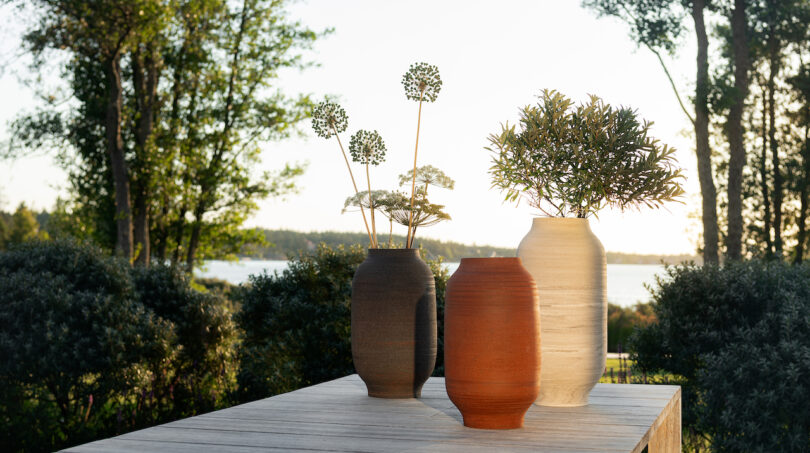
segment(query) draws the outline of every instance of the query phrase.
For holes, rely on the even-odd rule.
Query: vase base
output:
[[[587,406],[588,402],[587,397],[584,401],[580,400],[574,401],[564,401],[542,400],[538,400],[534,403],[539,406],[550,407],[580,407]]]
[[[421,398],[421,391],[419,392],[409,391],[411,392],[373,392],[369,391],[368,394],[369,397],[379,398],[386,399],[398,399]]]
[[[464,426],[477,429],[503,430],[514,429],[518,429],[523,427],[525,412],[517,414],[462,414]]]

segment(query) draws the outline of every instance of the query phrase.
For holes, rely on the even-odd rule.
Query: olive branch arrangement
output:
[[[312,112],[312,127],[317,135],[326,139],[335,136],[345,161],[353,186],[355,194],[347,199],[344,205],[344,212],[350,207],[359,207],[369,239],[369,248],[379,248],[376,225],[375,211],[380,210],[388,219],[390,224],[388,244],[392,246],[393,222],[407,226],[406,248],[412,248],[416,230],[420,226],[428,226],[451,218],[443,211],[444,206],[430,203],[427,199],[428,186],[434,186],[452,189],[455,183],[437,168],[430,166],[417,167],[422,103],[435,101],[440,91],[442,83],[437,67],[426,63],[414,63],[401,79],[407,99],[419,102],[413,169],[400,177],[400,187],[411,181],[411,197],[400,192],[371,190],[370,166],[376,166],[385,160],[386,145],[377,131],[358,130],[350,139],[349,150],[353,162],[365,166],[368,190],[359,191],[345,150],[338,135],[348,128],[348,118],[343,108],[334,102],[324,101]],[[365,213],[366,208],[370,214],[370,225]],[[418,180],[421,186],[416,186]]]
[[[530,205],[550,217],[588,217],[608,205],[622,209],[644,205],[655,209],[667,201],[678,201],[684,192],[681,183],[684,178],[674,156],[674,149],[649,136],[650,122],[638,120],[636,111],[625,107],[615,109],[594,95],[588,102],[575,106],[573,101],[556,91],[544,90],[537,105],[528,105],[522,109],[518,129],[508,124],[501,126],[501,131],[489,136],[490,147],[484,148],[493,153],[493,164],[490,169],[492,185],[506,192],[506,201],[517,201],[524,196]]]

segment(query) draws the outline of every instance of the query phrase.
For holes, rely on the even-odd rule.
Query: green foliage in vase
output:
[[[635,110],[623,107],[615,109],[594,95],[587,103],[575,105],[573,101],[556,91],[544,90],[537,105],[528,105],[522,109],[518,128],[507,124],[488,138],[492,146],[485,148],[493,153],[493,164],[490,170],[493,186],[506,192],[506,201],[516,201],[523,196],[531,206],[548,216],[584,218],[607,206],[623,209],[637,206],[660,207],[664,202],[676,200],[683,194],[681,170],[677,168],[673,149],[649,136],[650,122],[638,120]]]

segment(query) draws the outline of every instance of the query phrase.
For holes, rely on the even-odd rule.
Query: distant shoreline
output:
[[[331,231],[321,232],[303,232],[288,230],[265,230],[261,230],[270,246],[255,246],[246,253],[240,255],[240,259],[285,260],[296,255],[302,250],[313,250],[322,242],[331,247],[359,245],[363,247],[368,243],[366,233],[335,232]],[[415,246],[423,248],[425,256],[432,259],[441,256],[448,262],[457,262],[464,257],[495,257],[514,256],[516,249],[483,245],[474,245],[430,239],[421,239],[417,237]],[[678,264],[684,262],[702,263],[701,257],[694,255],[651,255],[614,252],[607,252],[607,264]],[[392,238],[393,243],[404,243],[405,237],[395,234]],[[388,239],[386,235],[381,238],[381,242]]]

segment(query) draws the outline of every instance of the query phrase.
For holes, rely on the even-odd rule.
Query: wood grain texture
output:
[[[640,453],[650,441],[650,452],[670,452],[680,444],[680,388],[676,386],[598,384],[591,393],[589,405],[580,407],[550,407],[533,405],[526,414],[523,428],[509,431],[478,430],[464,427],[460,414],[447,397],[444,378],[430,378],[424,386],[421,399],[388,399],[368,398],[364,384],[356,374],[270,398],[67,449],[66,452],[173,452],[276,452],[280,451],[367,452],[624,452]]]
[[[681,453],[682,443],[681,412],[681,394],[679,390],[677,394],[668,405],[656,421],[654,430],[650,438],[648,451],[651,453]]]
[[[520,243],[516,253],[537,284],[539,296],[542,354],[540,393],[536,404],[558,407],[581,406],[588,403],[588,394],[603,374],[607,349],[606,256],[602,244],[592,232],[587,219],[573,218],[535,218],[529,232]]]

